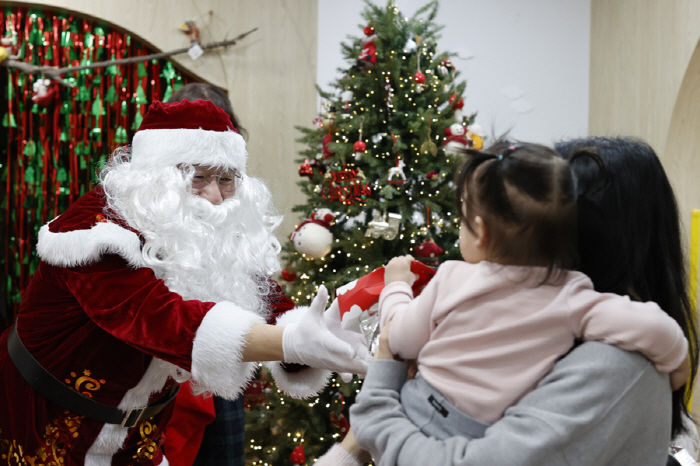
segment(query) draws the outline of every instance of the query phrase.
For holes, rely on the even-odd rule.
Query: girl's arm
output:
[[[570,300],[574,325],[574,333],[580,338],[587,340],[596,340],[615,345],[629,351],[640,351],[652,361],[658,371],[673,373],[674,389],[681,388],[689,374],[688,353],[688,343],[678,323],[651,301],[646,303],[631,301],[629,297],[606,293],[600,293],[585,287],[585,282],[581,282],[579,289],[575,289]]]
[[[418,297],[414,298],[412,289],[408,283],[401,281],[396,281],[389,284],[382,290],[379,300],[379,312],[382,329],[391,321],[392,323],[389,338],[389,344],[392,352],[404,359],[416,359],[419,352],[428,341],[432,327],[432,314],[440,279],[440,270]]]

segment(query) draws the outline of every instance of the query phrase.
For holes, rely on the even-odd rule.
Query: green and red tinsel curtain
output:
[[[71,88],[51,82],[50,88],[55,95],[44,107],[32,101],[33,85],[42,76],[26,74],[16,69],[0,68],[0,103],[3,115],[0,130],[0,179],[4,185],[0,197],[0,214],[3,220],[2,252],[0,258],[4,272],[0,286],[0,327],[11,322],[18,308],[21,296],[38,264],[35,248],[39,228],[62,212],[80,196],[94,187],[97,171],[115,148],[128,142],[141,121],[151,100],[167,100],[170,94],[191,79],[181,73],[167,60],[152,60],[131,65],[111,66],[64,75],[64,79],[74,84]],[[2,37],[12,37],[20,60],[32,64],[59,67],[78,66],[100,61],[145,55],[156,52],[123,32],[91,20],[56,11],[9,7],[1,15]]]

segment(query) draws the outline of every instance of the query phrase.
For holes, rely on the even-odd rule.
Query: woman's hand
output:
[[[394,355],[391,350],[389,344],[389,330],[391,326],[391,321],[389,321],[383,328],[380,334],[378,344],[374,354],[374,359],[391,359],[402,360]]]
[[[380,333],[379,342],[374,354],[374,359],[391,359],[406,362],[407,366],[408,379],[414,378],[418,372],[417,367],[417,361],[413,359],[411,360],[404,360],[392,353],[389,344],[389,329],[391,322],[389,322]]]
[[[385,285],[398,281],[402,281],[412,285],[418,277],[410,270],[411,263],[415,259],[411,255],[406,255],[392,258],[385,267],[384,280]]]
[[[360,447],[355,438],[352,428],[350,428],[347,434],[340,444],[346,451],[359,460],[362,464],[372,461],[371,455]]]

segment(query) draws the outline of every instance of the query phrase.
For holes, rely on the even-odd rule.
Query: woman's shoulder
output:
[[[641,372],[646,371],[649,366],[653,369],[653,363],[640,353],[627,351],[616,346],[594,341],[579,344],[556,363],[554,370],[597,372],[601,374],[622,374],[623,378],[630,377],[635,377]]]
[[[520,406],[534,406],[545,402],[555,410],[566,412],[576,406],[575,415],[582,418],[582,422],[596,422],[598,416],[623,415],[636,407],[646,405],[650,396],[663,406],[663,399],[667,399],[669,414],[671,389],[668,374],[659,373],[650,361],[640,353],[627,351],[615,346],[595,341],[589,341],[577,346],[557,362],[552,371],[539,382],[537,388],[524,397]]]

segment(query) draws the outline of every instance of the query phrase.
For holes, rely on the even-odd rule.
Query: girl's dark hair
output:
[[[577,258],[576,243],[576,206],[573,182],[569,166],[553,149],[542,145],[529,143],[514,143],[501,140],[482,152],[468,151],[469,160],[463,165],[457,181],[457,201],[462,219],[468,229],[474,234],[474,217],[481,216],[488,230],[490,238],[487,247],[488,255],[496,261],[513,265],[537,265],[547,267],[546,281],[554,274],[575,267]]]
[[[240,124],[233,111],[231,103],[224,91],[217,87],[210,84],[202,83],[190,83],[185,85],[171,95],[167,102],[178,102],[186,99],[191,101],[196,100],[205,100],[210,101],[215,105],[223,109],[229,116],[234,127],[243,137],[247,139],[247,132]]]
[[[591,278],[596,290],[629,296],[640,301],[654,301],[680,325],[690,344],[691,377],[687,386],[692,387],[697,372],[698,340],[694,326],[688,294],[687,268],[682,246],[678,208],[672,188],[658,157],[650,146],[641,141],[628,138],[586,138],[559,143],[555,146],[564,159],[570,160],[572,155],[584,147],[595,150],[605,167],[605,173],[594,163],[584,158],[569,161],[576,181],[579,213],[578,246],[580,258],[580,270]],[[673,393],[672,435],[675,436],[685,431],[682,422],[683,416],[689,416],[686,405],[691,391],[680,389]]]

